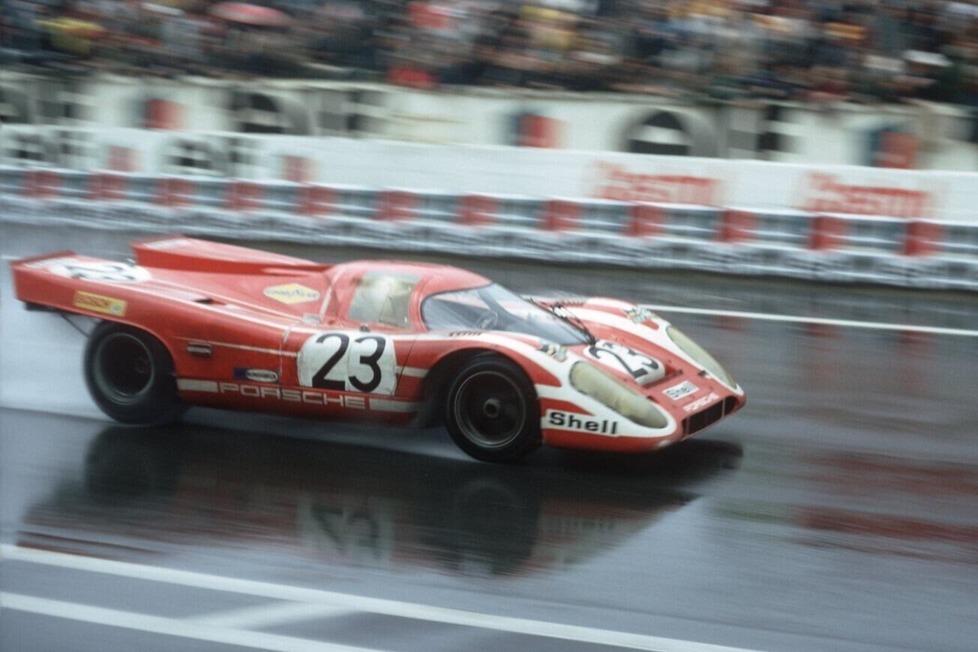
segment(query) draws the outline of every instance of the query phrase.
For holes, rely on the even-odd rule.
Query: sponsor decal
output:
[[[124,316],[127,308],[127,302],[123,300],[82,291],[76,291],[74,297],[73,304],[76,308],[113,316],[120,317]]]
[[[646,308],[636,306],[630,308],[625,311],[625,316],[633,322],[639,324],[651,323],[652,326],[657,328],[657,324],[654,324],[655,313],[652,311]]]
[[[262,369],[234,368],[234,378],[238,380],[247,380],[260,383],[277,383],[279,379],[279,374],[272,370]]]
[[[191,356],[198,357],[211,357],[213,348],[210,343],[202,342],[191,342],[187,344],[187,351]]]
[[[598,183],[593,196],[603,199],[632,202],[649,202],[694,204],[712,206],[720,205],[722,200],[722,183],[719,179],[689,174],[644,174],[630,171],[622,165],[603,163],[598,163]]]
[[[934,195],[930,192],[921,190],[888,186],[874,186],[847,184],[833,174],[811,173],[803,182],[798,205],[802,210],[825,213],[842,213],[912,218],[929,217],[934,210]]]
[[[690,413],[697,411],[720,399],[719,395],[712,391],[708,396],[698,399],[687,405],[683,408],[685,412]]]
[[[584,415],[577,414],[554,410],[549,410],[546,415],[546,424],[551,427],[573,431],[609,435],[618,435],[618,420],[594,419]]]
[[[697,392],[700,389],[690,381],[685,381],[681,383],[664,389],[663,393],[674,401]]]
[[[288,284],[268,287],[264,291],[265,296],[285,304],[296,304],[309,302],[318,300],[321,297],[320,292],[297,283]]]
[[[566,348],[560,345],[548,342],[541,345],[541,346],[537,349],[546,355],[560,362],[564,362],[567,358],[567,352]]]

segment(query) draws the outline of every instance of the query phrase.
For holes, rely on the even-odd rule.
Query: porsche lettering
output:
[[[710,394],[691,403],[683,407],[685,412],[690,413],[697,411],[712,403],[720,398],[715,392],[711,392]]]
[[[365,396],[350,396],[313,390],[291,389],[285,389],[273,386],[263,386],[240,383],[223,382],[218,384],[218,392],[222,394],[236,394],[245,397],[324,406],[333,406],[356,410],[367,410],[369,405]]]

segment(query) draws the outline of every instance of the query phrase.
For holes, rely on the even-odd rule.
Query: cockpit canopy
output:
[[[588,337],[576,327],[547,310],[519,296],[496,283],[485,286],[434,294],[426,298],[421,305],[421,316],[428,330],[495,330],[528,334],[557,344],[572,345],[585,343]]]

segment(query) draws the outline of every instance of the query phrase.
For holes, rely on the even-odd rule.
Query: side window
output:
[[[400,275],[377,271],[366,273],[360,280],[352,298],[348,312],[349,318],[360,321],[380,323],[398,328],[407,329],[411,326],[409,312],[410,298],[420,277],[404,274]]]
[[[476,291],[462,291],[445,293],[429,297],[424,301],[421,308],[422,317],[428,328],[433,330],[466,329],[477,328],[480,322],[480,318],[492,311],[484,299],[478,295]]]

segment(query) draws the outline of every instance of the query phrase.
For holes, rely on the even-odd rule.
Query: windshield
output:
[[[429,330],[496,330],[529,334],[557,344],[568,345],[580,344],[588,341],[586,334],[550,312],[498,285],[494,284],[482,287],[433,295],[425,299],[421,307],[422,319]]]

